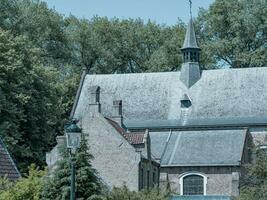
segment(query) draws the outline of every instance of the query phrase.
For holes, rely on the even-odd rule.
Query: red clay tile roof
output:
[[[118,132],[124,137],[127,137],[125,135],[126,133],[124,129],[118,125],[118,123],[108,118],[106,118],[107,120],[117,131]]]
[[[135,145],[139,144],[143,144],[144,142],[143,143],[144,137],[144,133],[127,133],[126,136],[128,140],[128,142],[129,140],[131,144],[135,144]]]
[[[143,144],[144,134],[143,132],[133,133],[129,133],[125,132],[125,130],[121,127],[118,125],[118,123],[108,118],[106,118],[107,120],[117,131],[119,133],[131,144],[135,145],[139,144]]]
[[[3,142],[0,137],[0,177],[5,177],[11,180],[18,180],[16,179],[20,178],[20,174],[15,165]]]

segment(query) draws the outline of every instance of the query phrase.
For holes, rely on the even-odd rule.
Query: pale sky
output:
[[[55,8],[58,12],[67,16],[71,13],[76,16],[81,18],[85,18],[89,19],[96,15],[101,16],[107,16],[108,18],[117,17],[122,19],[133,18],[140,18],[146,21],[149,19],[158,23],[163,24],[172,25],[176,23],[178,18],[182,19],[186,23],[189,19],[189,0],[42,0],[47,2],[50,8]],[[214,2],[214,0],[192,0],[193,4],[193,17],[197,16],[198,11],[199,7],[208,8],[210,4]]]

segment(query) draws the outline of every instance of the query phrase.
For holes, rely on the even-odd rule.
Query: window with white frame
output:
[[[257,147],[257,149],[260,153],[261,152],[267,153],[267,145],[261,145]]]
[[[197,173],[187,173],[189,174],[184,174],[180,179],[180,187],[181,195],[206,195],[206,191],[207,177],[201,174]]]

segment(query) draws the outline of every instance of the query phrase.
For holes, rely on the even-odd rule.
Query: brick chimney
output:
[[[100,113],[101,112],[100,95],[100,87],[98,86],[92,86],[90,87],[89,88],[89,112],[90,112],[92,116],[96,113]]]
[[[122,127],[123,123],[122,108],[122,100],[117,100],[113,101],[113,107],[112,120],[118,123],[118,125]]]
[[[151,142],[149,132],[147,128],[144,135],[144,140],[146,155],[147,159],[151,160]]]

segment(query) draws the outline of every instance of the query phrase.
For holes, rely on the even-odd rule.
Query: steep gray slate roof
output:
[[[150,132],[151,142],[151,151],[153,155],[157,157],[161,157],[161,166],[207,166],[234,166],[239,165],[242,158],[243,151],[246,135],[246,130],[244,129],[242,130],[220,130],[198,131],[191,131],[167,132]]]
[[[150,132],[151,148],[151,152],[155,159],[160,160],[163,154],[163,153],[166,149],[168,142],[170,138],[171,132]]]
[[[12,159],[10,155],[1,138],[0,139],[0,177],[5,177],[11,180],[18,180],[16,179],[20,178],[20,174],[16,167],[16,166]]]
[[[88,112],[89,98],[93,98],[89,95],[89,87],[95,85],[100,86],[100,95],[101,111],[103,115],[107,117],[112,116],[112,108],[114,100],[122,100],[124,120],[128,122],[142,122],[145,128],[147,122],[155,120],[163,122],[179,122],[181,119],[181,110],[180,101],[186,93],[191,101],[192,105],[187,111],[187,120],[180,124],[185,125],[194,123],[200,125],[208,121],[211,124],[216,121],[222,124],[226,121],[230,122],[234,121],[241,124],[250,122],[255,123],[267,115],[267,106],[265,106],[267,99],[267,68],[245,68],[241,69],[230,69],[208,70],[203,70],[200,80],[188,89],[184,85],[180,80],[180,72],[149,73],[135,74],[94,75],[86,75],[80,97],[74,117],[79,118]]]
[[[191,18],[188,24],[185,38],[184,43],[182,49],[191,48],[195,48],[199,49],[198,45],[197,44],[194,28],[193,19]]]

